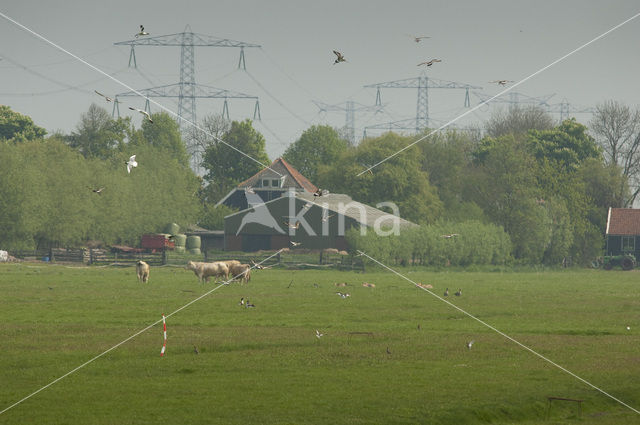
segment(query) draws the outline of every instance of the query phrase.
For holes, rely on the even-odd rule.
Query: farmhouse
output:
[[[626,254],[630,254],[634,256],[636,260],[640,260],[640,209],[620,208],[609,208],[606,231],[606,246],[605,255],[610,256]]]
[[[345,234],[349,229],[354,228],[364,231],[376,231],[388,234],[417,225],[387,212],[355,201],[347,195],[330,193],[319,196],[313,196],[318,188],[280,157],[270,167],[283,173],[282,178],[267,168],[240,184],[219,203],[242,208],[241,211],[225,217],[224,230],[225,250],[241,251],[273,250],[298,246],[307,249],[318,249],[335,248],[339,250],[348,250]],[[244,190],[251,187],[251,191]]]
[[[278,157],[269,167],[262,170],[240,184],[219,201],[216,206],[223,204],[238,209],[242,210],[246,209],[252,205],[264,203],[278,198],[282,196],[288,191],[315,193],[318,188],[283,159]]]

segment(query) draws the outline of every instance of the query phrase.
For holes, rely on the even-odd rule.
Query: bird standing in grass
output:
[[[447,287],[443,295],[446,297],[448,297],[449,293],[448,289]]]
[[[195,355],[199,354],[198,348],[194,345],[194,354],[197,354]]]
[[[90,187],[88,188],[92,190],[92,192],[96,193],[101,194],[104,189],[105,189],[104,187],[96,188],[95,188]]]
[[[316,336],[318,339],[322,337],[323,335],[324,334],[320,332],[320,331],[316,329]]]
[[[470,350],[473,344],[474,344],[474,340],[472,340],[468,342],[467,343],[466,345],[469,350]]]
[[[388,346],[386,349],[386,353],[389,355],[391,355],[391,352]]]
[[[461,288],[453,295],[457,296],[461,296]]]
[[[244,297],[241,297],[241,299],[239,303],[240,306],[244,306],[245,304],[245,302]]]

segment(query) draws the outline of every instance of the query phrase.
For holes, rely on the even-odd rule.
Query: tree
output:
[[[124,141],[128,134],[130,122],[130,118],[120,118],[113,120],[110,115],[105,109],[94,104],[91,104],[87,113],[82,115],[76,131],[71,134],[67,139],[68,145],[77,150],[86,158],[90,158],[95,157],[105,159],[110,158],[114,153],[123,149],[124,145]]]
[[[394,133],[388,133],[379,137],[364,140],[356,148],[345,151],[337,162],[330,164],[325,164],[319,167],[316,185],[334,192],[349,194],[354,200],[374,206],[381,202],[391,201],[399,208],[401,217],[418,223],[432,223],[440,217],[443,211],[443,205],[437,195],[436,190],[429,182],[429,175],[421,170],[420,158],[414,151],[388,158],[394,153],[411,142],[410,138],[400,136]],[[385,159],[390,158],[373,169],[370,173],[366,172],[357,177],[365,168]]]
[[[221,137],[224,142],[216,141],[206,148],[202,164],[208,171],[205,176],[215,194],[214,198],[219,199],[240,182],[250,177],[270,164],[265,148],[265,138],[252,127],[251,119],[240,122],[232,121],[230,129]]]
[[[605,158],[608,163],[620,166],[622,170],[622,174],[626,177],[631,188],[631,192],[624,198],[621,206],[628,207],[633,205],[640,192],[640,110],[631,108],[616,101],[607,101],[596,106],[596,110],[590,123],[590,127],[604,151]],[[618,187],[618,195],[622,195],[625,188],[624,185]]]
[[[526,143],[518,140],[512,134],[494,139],[490,138],[483,140],[476,153],[473,168],[466,182],[464,193],[465,198],[474,202],[481,207],[488,218],[495,224],[503,227],[510,236],[513,244],[514,258],[534,263],[540,263],[551,240],[551,221],[545,207],[539,202],[541,193],[536,184],[537,164]]]
[[[517,106],[509,108],[507,112],[498,112],[491,117],[485,127],[487,135],[495,138],[503,135],[512,134],[516,135],[525,134],[530,130],[548,130],[554,127],[554,122],[552,117],[541,108],[534,106]]]
[[[13,111],[9,106],[0,105],[0,141],[25,142],[23,141],[42,139],[46,134],[46,130],[34,124],[32,119],[29,117]]]
[[[163,111],[163,112],[152,114],[153,123],[145,119],[142,124],[142,136],[146,142],[152,146],[165,151],[180,164],[186,167],[189,167],[189,159],[185,144],[182,139],[178,124],[169,114]]]
[[[283,156],[285,160],[295,167],[298,171],[312,182],[316,180],[317,176],[318,168],[321,164],[329,164],[335,162],[349,147],[349,142],[339,136],[338,132],[333,128],[329,126],[315,126],[315,125],[304,131],[298,140],[288,147]]]

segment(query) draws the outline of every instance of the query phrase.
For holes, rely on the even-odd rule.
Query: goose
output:
[[[447,287],[444,293],[444,295],[446,298],[449,294],[448,288]]]
[[[453,295],[457,296],[461,296],[461,288]]]
[[[143,110],[131,107],[128,108],[131,110],[136,111],[144,115],[149,122],[153,123],[153,121],[151,118],[149,113]]]
[[[195,355],[199,354],[198,348],[194,345],[194,354],[197,354]]]
[[[241,299],[239,303],[240,306],[243,306],[245,304],[244,297],[241,297]]]
[[[131,169],[138,166],[138,164],[136,160],[136,155],[132,155],[127,162],[124,163],[127,165],[127,170],[129,174],[131,170]]]
[[[420,63],[417,66],[425,65],[429,67],[433,65],[434,63],[438,62],[442,62],[442,60],[438,59],[432,59],[432,60]]]
[[[334,65],[341,62],[345,62],[346,60],[342,54],[338,51],[337,50],[333,50],[333,52],[337,57],[334,62]]]

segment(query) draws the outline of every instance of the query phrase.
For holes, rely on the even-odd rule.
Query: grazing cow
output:
[[[220,262],[224,263],[230,268],[234,265],[239,265],[242,263],[238,260],[225,260]]]
[[[229,267],[229,273],[234,279],[239,278],[241,282],[246,283],[250,280],[251,276],[251,267],[247,264],[234,264]]]
[[[229,270],[228,266],[222,262],[206,263],[189,261],[186,268],[193,271],[198,277],[200,282],[209,282],[209,277],[214,276],[215,278],[219,277],[228,278]]]
[[[146,283],[148,282],[150,266],[145,262],[143,261],[138,261],[136,264],[137,277],[140,282]]]

